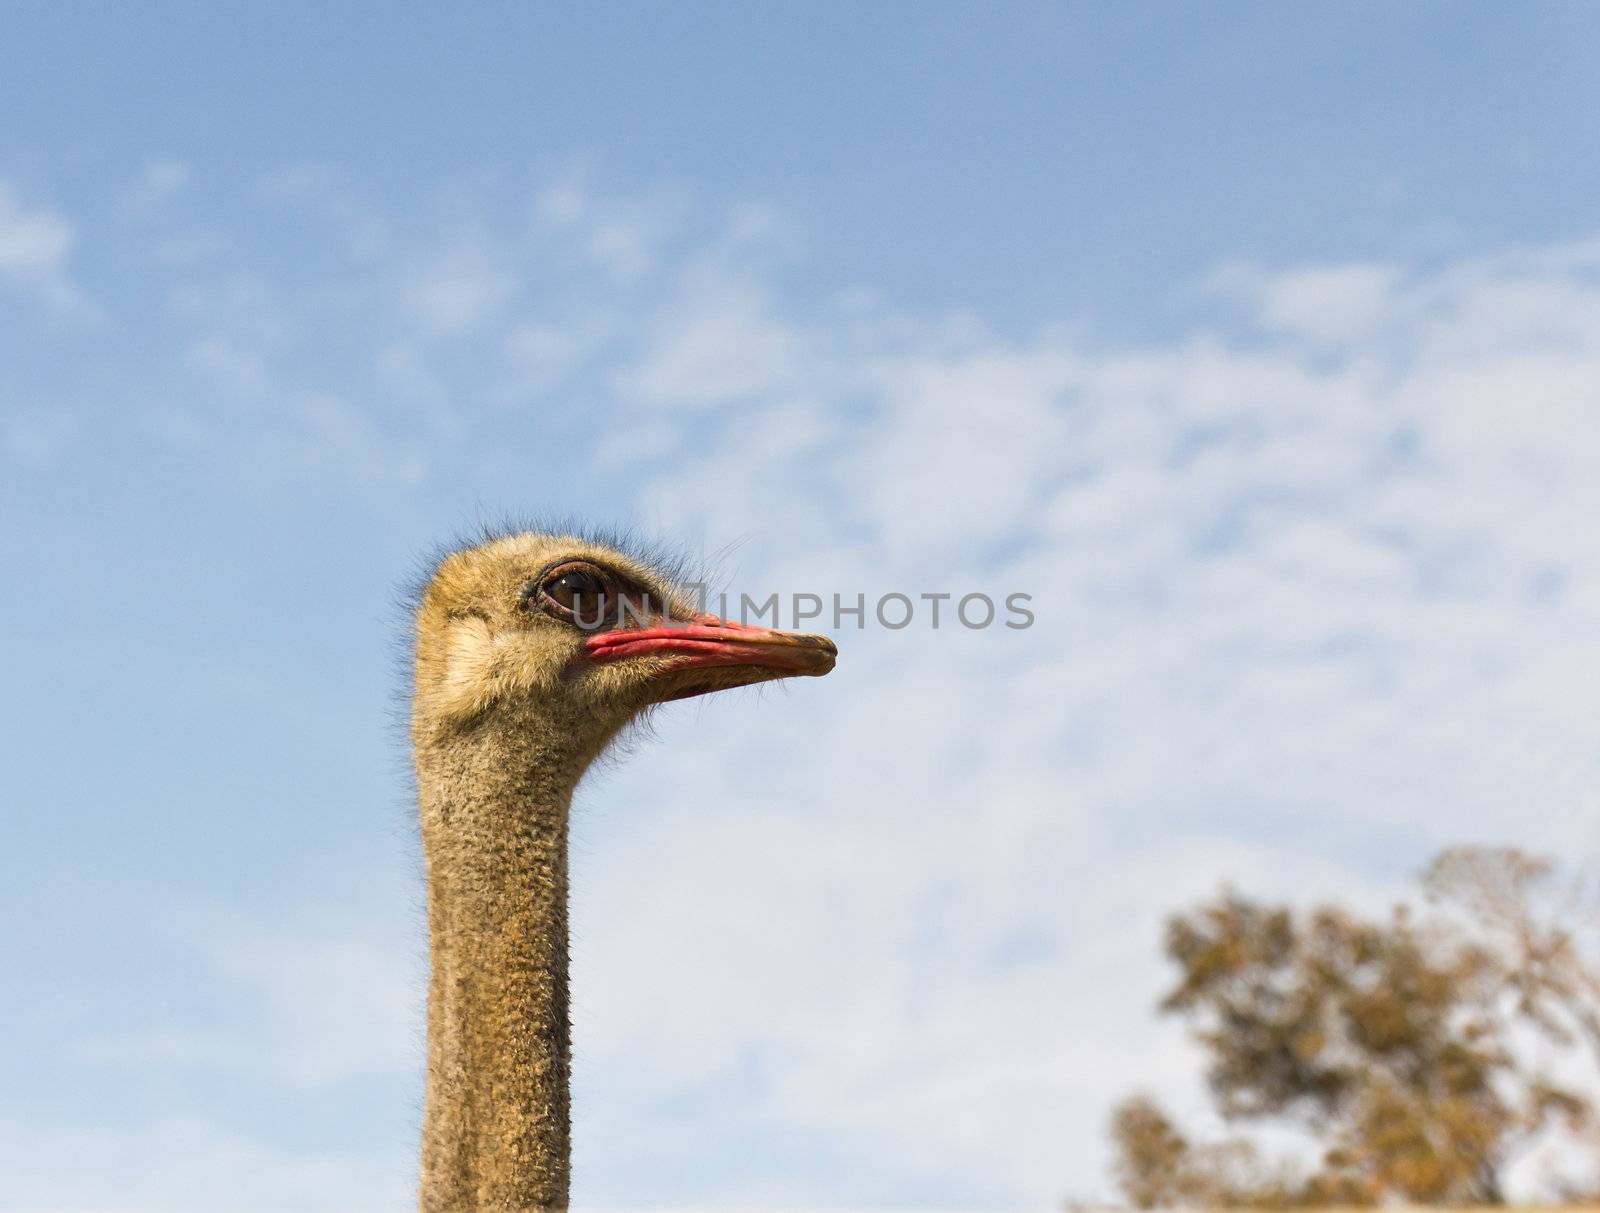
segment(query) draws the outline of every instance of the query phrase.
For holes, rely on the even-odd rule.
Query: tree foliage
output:
[[[1582,954],[1577,928],[1532,896],[1550,869],[1518,852],[1461,849],[1440,855],[1424,880],[1430,895],[1458,912],[1422,923],[1403,908],[1376,922],[1331,905],[1304,912],[1257,902],[1232,892],[1169,920],[1164,948],[1180,975],[1160,1007],[1188,1019],[1208,1058],[1207,1081],[1219,1113],[1231,1123],[1296,1125],[1320,1147],[1320,1160],[1309,1172],[1265,1164],[1246,1138],[1203,1147],[1192,1143],[1150,1100],[1134,1097],[1115,1110],[1112,1127],[1118,1183],[1135,1206],[1388,1203],[1503,1204],[1505,1168],[1538,1133],[1555,1123],[1586,1133],[1592,1112],[1583,1093],[1528,1071],[1513,1046],[1517,1031],[1532,1028],[1563,1046],[1587,1045],[1600,1062],[1600,982]]]
[[[1298,1201],[1298,1181],[1288,1169],[1266,1165],[1252,1143],[1239,1137],[1218,1143],[1193,1144],[1151,1099],[1138,1095],[1121,1103],[1114,1111],[1112,1122],[1116,1177],[1125,1195],[1136,1207],[1274,1207]]]
[[[1594,952],[1600,941],[1600,888],[1582,876],[1561,882],[1551,861],[1510,848],[1454,847],[1439,854],[1424,875],[1422,885],[1432,899],[1463,910],[1502,959],[1507,979],[1517,998],[1516,1009],[1556,1042],[1582,1047],[1600,1068],[1600,959]]]

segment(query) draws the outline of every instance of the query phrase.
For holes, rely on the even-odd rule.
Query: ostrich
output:
[[[431,970],[428,997],[428,1054],[420,1188],[421,1213],[506,1213],[567,1207],[570,1167],[567,836],[569,803],[582,774],[631,720],[658,703],[795,675],[825,675],[833,666],[837,650],[825,637],[776,632],[695,614],[670,576],[610,545],[571,536],[524,532],[453,551],[440,561],[417,601],[412,737],[427,880]]]

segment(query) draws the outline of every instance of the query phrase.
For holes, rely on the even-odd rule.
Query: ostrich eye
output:
[[[539,585],[537,593],[540,604],[552,613],[585,629],[593,629],[612,623],[615,610],[616,592],[609,578],[593,566],[577,564],[565,566],[552,570]]]

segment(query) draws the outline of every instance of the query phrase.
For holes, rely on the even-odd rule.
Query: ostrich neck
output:
[[[585,763],[539,744],[533,722],[491,721],[468,733],[418,747],[416,759],[428,887],[431,970],[428,1003],[428,1062],[421,1170],[421,1213],[505,1213],[567,1208],[570,1163],[567,824],[571,795]]]

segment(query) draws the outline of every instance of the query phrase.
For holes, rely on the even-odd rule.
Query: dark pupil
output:
[[[585,626],[597,626],[603,622],[607,607],[606,586],[597,576],[581,570],[571,570],[561,574],[545,586],[545,594],[559,606],[572,612],[579,623]]]

